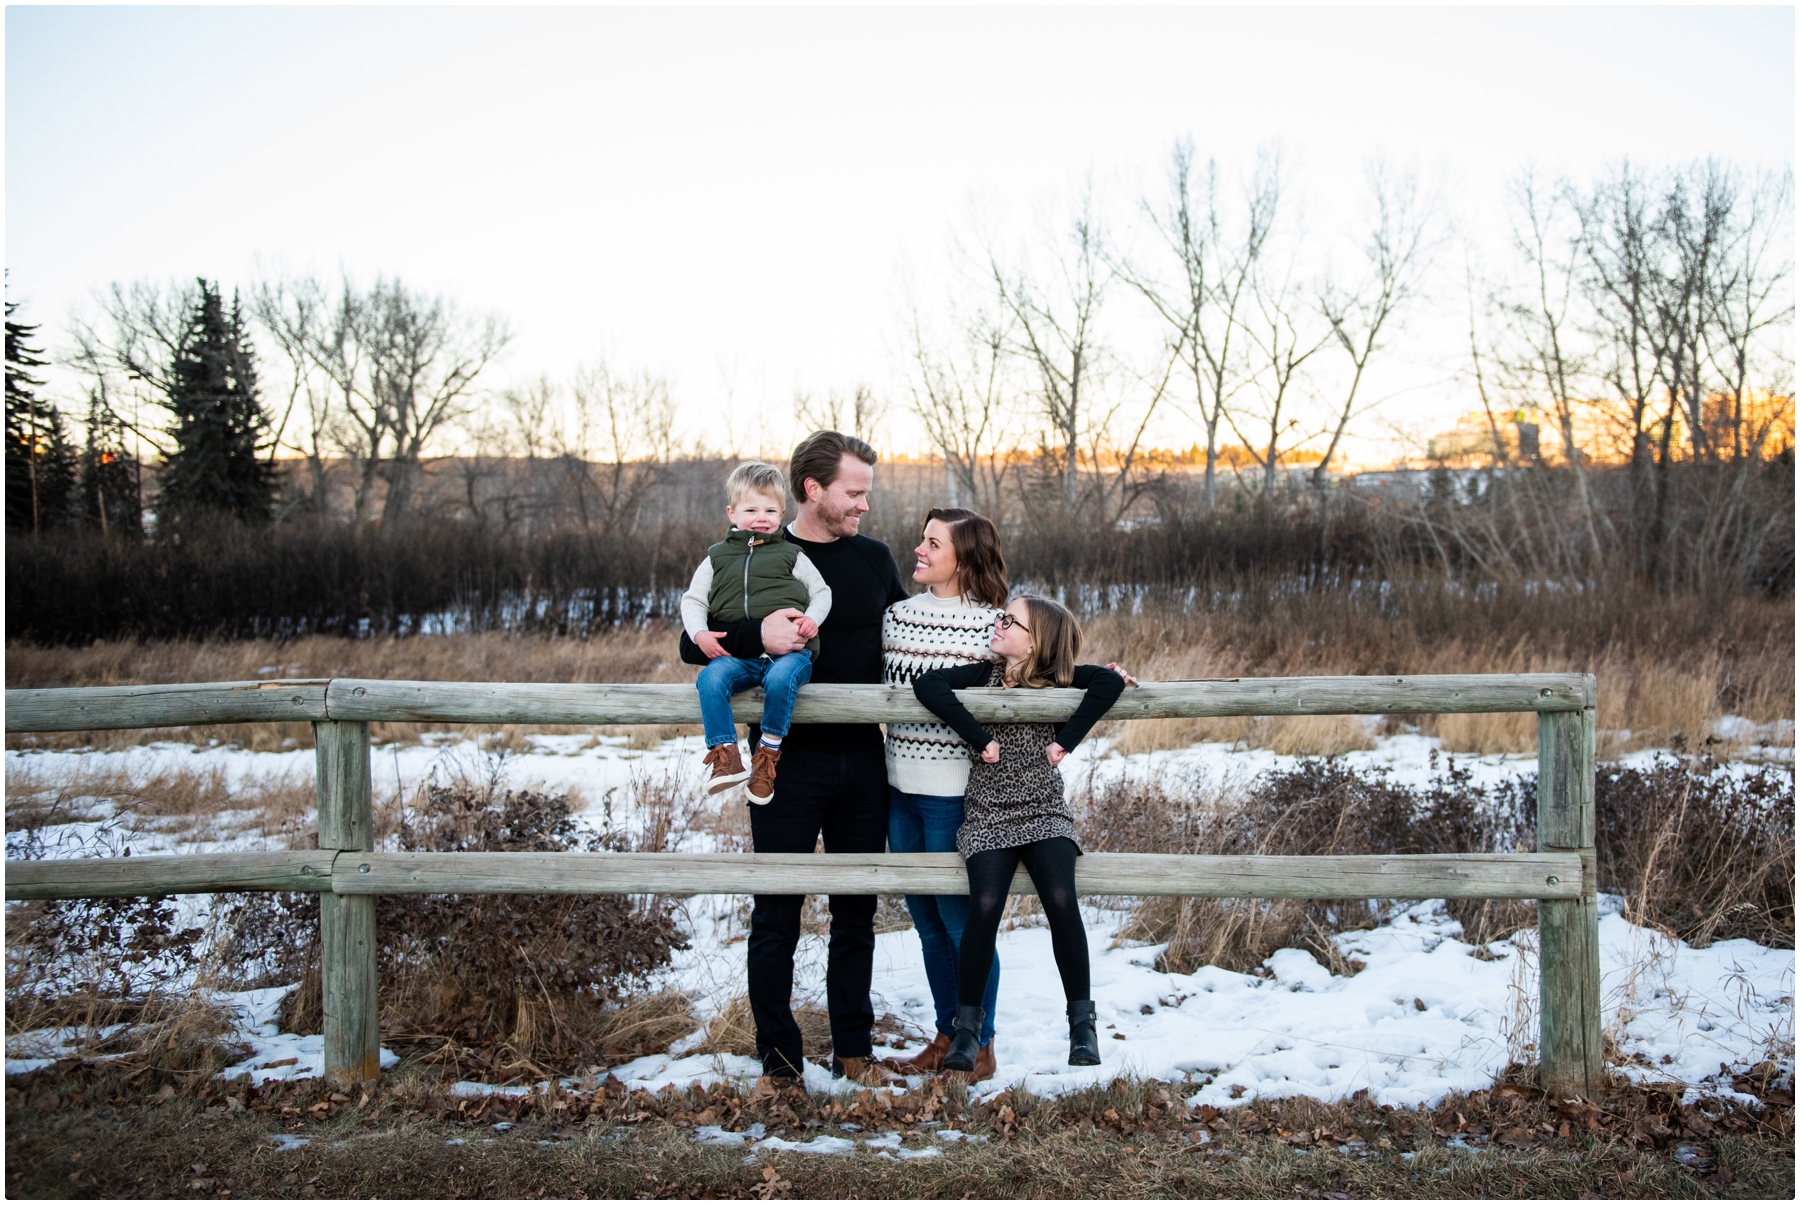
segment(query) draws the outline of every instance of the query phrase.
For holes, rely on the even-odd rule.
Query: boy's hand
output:
[[[795,621],[795,628],[799,635],[809,641],[818,635],[818,625],[808,617],[803,616]]]
[[[721,632],[702,631],[694,639],[694,644],[710,659],[715,659],[727,655],[726,651],[721,644],[719,639],[727,633]]]
[[[992,741],[981,751],[981,758],[985,763],[992,764],[999,762],[1000,748],[997,741]]]
[[[1053,743],[1046,747],[1046,757],[1050,766],[1055,767],[1067,756],[1067,751],[1059,744]]]

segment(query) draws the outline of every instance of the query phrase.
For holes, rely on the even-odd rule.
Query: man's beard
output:
[[[816,504],[816,516],[821,526],[834,537],[844,538],[857,535],[860,515],[854,514],[848,509],[836,509],[828,500],[820,499]]]

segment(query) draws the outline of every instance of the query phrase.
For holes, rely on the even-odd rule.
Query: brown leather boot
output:
[[[898,1075],[872,1058],[852,1057],[833,1060],[833,1078],[847,1078],[866,1087],[898,1086],[904,1088],[904,1083]]]
[[[743,766],[737,742],[717,745],[708,750],[703,763],[711,769],[711,775],[707,790],[708,795],[720,793],[742,782],[751,775]]]
[[[747,791],[751,804],[763,805],[770,802],[781,752],[777,749],[771,749],[759,741],[752,756],[752,766]]]
[[[997,1061],[994,1049],[994,1043],[990,1041],[988,1045],[980,1047],[978,1051],[974,1069],[970,1076],[970,1082],[976,1082],[990,1078],[995,1074],[997,1067]]]
[[[943,1057],[949,1047],[950,1037],[938,1032],[923,1050],[903,1060],[891,1057],[880,1060],[883,1066],[902,1075],[933,1074],[941,1068]]]

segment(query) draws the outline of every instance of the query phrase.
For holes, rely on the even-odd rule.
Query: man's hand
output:
[[[1139,682],[1124,669],[1116,663],[1109,663],[1104,667],[1120,675],[1123,679],[1126,686],[1131,687],[1139,686]]]
[[[702,631],[694,639],[694,643],[710,660],[727,655],[726,651],[721,644],[719,639],[727,634],[723,632]]]
[[[802,638],[809,641],[818,635],[818,625],[808,617],[802,615],[795,623],[796,630]]]
[[[981,751],[981,758],[985,763],[994,764],[998,762],[1000,754],[1000,748],[997,741],[992,741]]]
[[[761,632],[764,652],[774,658],[803,649],[808,639],[800,634],[796,621],[805,618],[804,611],[789,607],[771,613],[763,619]]]
[[[1067,756],[1067,752],[1060,744],[1052,743],[1046,747],[1045,751],[1047,760],[1050,766],[1055,767]]]

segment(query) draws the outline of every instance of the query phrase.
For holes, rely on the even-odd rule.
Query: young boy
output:
[[[727,478],[727,516],[733,527],[725,540],[712,546],[696,570],[681,603],[682,620],[689,637],[711,661],[700,673],[697,681],[707,748],[705,763],[712,771],[707,793],[719,793],[749,778],[748,794],[753,805],[770,802],[782,743],[788,732],[798,688],[810,680],[819,645],[817,634],[830,609],[833,594],[814,565],[782,532],[788,486],[783,472],[772,464],[754,461],[738,465]],[[790,607],[805,611],[795,627],[809,642],[804,650],[773,658],[766,654],[754,660],[727,656],[712,626],[753,619]],[[730,697],[759,683],[765,691],[760,737],[748,772],[742,766]]]

